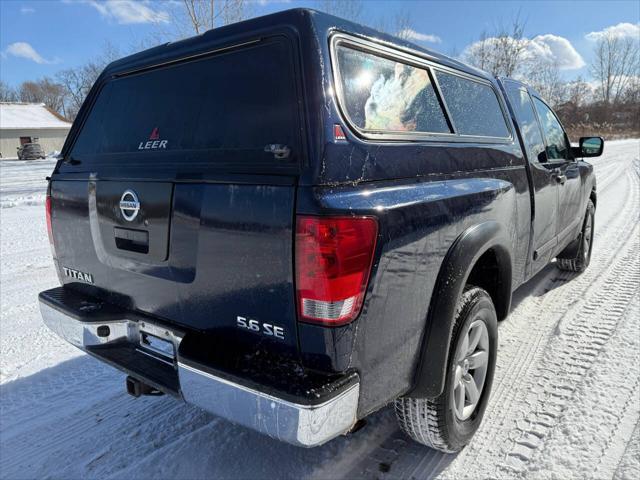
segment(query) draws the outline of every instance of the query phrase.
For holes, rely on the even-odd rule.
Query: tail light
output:
[[[332,326],[342,325],[353,321],[358,315],[361,309],[365,294],[373,258],[378,228],[377,221],[369,217],[322,217],[298,216],[296,227],[296,248],[295,253],[297,300],[299,317],[302,321]]]
[[[49,192],[46,197],[45,207],[46,209],[46,221],[48,237],[52,252],[55,258],[55,250],[53,240],[52,224],[51,213],[52,206],[51,205],[51,197]]]

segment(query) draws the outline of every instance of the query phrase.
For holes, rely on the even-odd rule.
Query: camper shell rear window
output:
[[[103,85],[70,153],[72,159],[85,165],[123,163],[138,165],[179,162],[200,162],[234,164],[297,163],[300,143],[300,124],[295,66],[290,45],[287,39],[278,36],[246,44],[219,52],[115,76]],[[276,159],[266,147],[273,144],[285,145],[292,150],[288,159]]]

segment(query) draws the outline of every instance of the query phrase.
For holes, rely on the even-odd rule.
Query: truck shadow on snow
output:
[[[561,271],[556,267],[554,263],[550,263],[528,281],[515,290],[512,296],[511,311],[518,307],[520,303],[529,297],[538,297],[546,295],[553,290],[566,284],[575,278],[580,274],[566,271]]]
[[[0,387],[0,478],[91,478],[108,476],[118,478],[349,478],[357,477],[392,478],[404,476],[403,469],[412,469],[417,458],[425,459],[433,464],[427,479],[434,477],[454,458],[413,443],[398,430],[392,409],[388,407],[369,417],[366,426],[354,434],[338,438],[320,447],[307,449],[287,445],[221,419],[169,397],[142,397],[136,400],[124,392],[124,375],[85,354],[30,376],[6,383]]]
[[[304,449],[284,444],[216,417],[169,397],[143,397],[136,400],[125,393],[124,375],[84,354],[36,374],[0,385],[0,478],[46,477],[83,478],[110,476],[117,478],[212,478],[405,478],[418,475],[422,478],[435,478],[457,455],[446,455],[412,442],[397,427],[391,405],[368,417],[365,426],[353,434],[338,438],[315,449]],[[528,296],[541,296],[573,279],[576,275],[558,271],[550,264],[513,294],[512,310]]]

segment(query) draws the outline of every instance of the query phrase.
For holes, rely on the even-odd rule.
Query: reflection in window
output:
[[[344,107],[353,123],[361,129],[376,131],[407,132],[451,133],[450,129],[435,92],[428,71],[367,53],[340,46],[337,50],[344,100]]]
[[[109,80],[101,90],[73,148],[72,156],[81,156],[84,164],[91,161],[87,156],[133,153],[151,163],[155,161],[154,150],[138,149],[140,142],[146,142],[152,131],[159,132],[159,138],[166,141],[166,150],[214,151],[264,149],[264,145],[277,141],[293,147],[296,141],[297,114],[294,77],[289,60],[289,46],[281,40],[266,40],[253,46],[160,68],[155,68],[133,75],[126,75]],[[253,162],[250,155],[236,155],[233,161],[248,163]],[[277,72],[270,68],[271,63],[281,65]]]
[[[457,133],[464,135],[499,137],[504,138],[509,137],[509,131],[496,95],[490,86],[455,75],[437,71],[436,75],[441,88],[442,94],[452,117]]]
[[[510,82],[506,82],[505,85],[510,102],[514,109],[527,150],[528,156],[531,161],[546,162],[545,147],[541,131],[529,96],[527,92],[517,84]]]
[[[545,134],[547,146],[546,149],[548,159],[569,159],[569,146],[565,137],[564,131],[554,114],[548,106],[538,98],[534,97],[536,108]]]

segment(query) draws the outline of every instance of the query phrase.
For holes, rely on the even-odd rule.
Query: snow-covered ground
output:
[[[55,163],[55,159],[49,158],[42,160],[36,160],[24,161],[15,159],[4,159],[0,160],[0,208],[6,208],[24,205],[43,206],[46,193],[46,182],[45,178],[50,175]],[[1,233],[5,234],[4,228]]]
[[[46,176],[52,168],[52,161],[24,162],[0,161],[0,252],[0,478],[335,478],[441,478],[445,479],[508,478],[533,479],[640,478],[640,230],[640,141],[608,142],[604,157],[594,160],[598,179],[598,203],[593,261],[586,273],[578,276],[558,271],[552,264],[515,293],[512,314],[501,325],[496,379],[484,422],[471,444],[458,455],[443,455],[411,442],[398,429],[390,407],[370,417],[363,430],[310,451],[281,444],[166,397],[133,399],[124,392],[124,376],[61,341],[42,325],[35,301],[38,291],[57,285],[45,229],[43,202]]]

